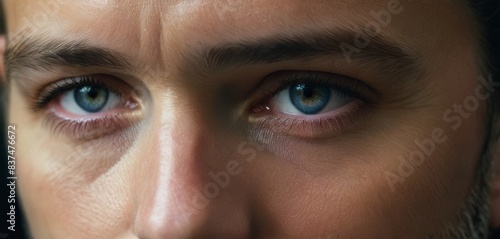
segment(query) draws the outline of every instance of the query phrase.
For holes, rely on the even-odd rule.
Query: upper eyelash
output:
[[[279,88],[275,89],[268,90],[261,101],[256,105],[259,105],[267,101],[271,98],[277,95],[284,90],[288,89],[291,85],[302,83],[313,83],[332,88],[343,96],[348,97],[354,97],[358,98],[364,102],[368,103],[373,101],[374,90],[368,87],[363,85],[359,81],[355,80],[344,81],[340,83],[335,79],[339,78],[329,73],[307,72],[305,73],[294,73],[288,74],[284,77],[278,77],[276,84],[281,86]],[[325,75],[329,74],[329,77],[318,77],[319,74]]]
[[[89,75],[91,76],[84,76],[70,77],[56,82],[50,85],[43,89],[33,101],[34,103],[32,107],[33,110],[36,111],[43,109],[49,103],[60,95],[70,90],[74,89],[78,87],[87,86],[95,86],[105,88],[121,97],[121,93],[108,85],[103,80],[98,78],[95,76]]]

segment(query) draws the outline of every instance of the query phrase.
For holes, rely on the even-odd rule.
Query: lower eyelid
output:
[[[140,121],[142,117],[143,113],[138,103],[128,101],[124,103],[124,107],[113,109],[100,113],[88,115],[75,115],[64,111],[56,98],[56,99],[49,104],[45,122],[50,131],[55,134],[64,134],[77,140],[89,140],[105,136],[123,130]]]
[[[293,116],[266,112],[256,113],[250,116],[249,120],[252,130],[265,131],[271,134],[281,134],[288,135],[299,138],[325,138],[338,135],[352,128],[366,116],[368,110],[366,104],[360,100],[355,101],[350,103],[337,110],[332,111],[323,114],[311,116]]]
[[[331,93],[332,97],[340,97],[341,99],[336,101],[330,97],[330,102],[326,105],[322,111],[314,115],[304,115],[294,106],[289,102],[287,91],[283,91],[274,96],[272,100],[270,101],[269,106],[273,113],[278,114],[288,115],[291,117],[299,117],[311,119],[320,118],[330,114],[340,114],[348,107],[352,104],[356,103],[360,103],[360,100],[356,100],[356,98],[347,97],[343,96],[339,96],[335,89],[331,89]],[[284,107],[279,107],[280,103],[282,105],[287,105]],[[282,111],[278,111],[277,108],[282,108]],[[282,99],[284,93],[286,99]]]
[[[53,101],[48,104],[49,111],[55,112],[58,115],[67,119],[80,120],[91,119],[104,116],[110,114],[126,113],[127,112],[136,110],[140,110],[140,104],[136,101],[129,98],[123,98],[123,96],[117,95],[111,98],[115,102],[109,105],[106,105],[100,112],[94,113],[86,113],[84,114],[69,112],[69,110],[65,109],[62,103],[62,99],[65,95],[63,94],[54,99]],[[74,106],[77,107],[76,102],[72,102],[76,105]],[[80,110],[83,112],[83,109]]]
[[[270,109],[274,114],[286,116],[289,118],[299,119],[311,121],[337,116],[341,116],[353,110],[363,104],[364,103],[360,100],[353,100],[353,101],[344,105],[337,109],[333,110],[326,110],[324,111],[326,112],[313,115],[298,115],[284,114],[287,112],[278,112],[274,110]]]
[[[86,112],[75,102],[67,102],[68,99],[66,97],[70,97],[69,101],[76,101],[73,99],[71,99],[74,92],[74,88],[73,90],[67,92],[63,94],[55,99],[60,105],[61,110],[65,110],[69,113],[74,114],[76,118],[78,116],[82,117],[88,115],[95,115],[100,113],[92,113]],[[120,98],[121,96],[113,92],[110,92],[109,95],[108,101],[104,107],[101,111],[103,113],[112,109],[118,105],[124,100]],[[67,109],[68,107],[72,107],[74,109]]]
[[[66,135],[76,140],[90,140],[103,137],[128,128],[136,123],[140,121],[141,115],[139,112],[134,112],[111,114],[85,119],[77,119],[77,120],[65,117],[56,112],[51,111],[46,115],[45,123],[51,132],[56,135],[61,134]]]

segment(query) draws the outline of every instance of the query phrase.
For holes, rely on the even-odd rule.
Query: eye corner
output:
[[[369,110],[371,96],[370,89],[358,80],[325,72],[289,72],[282,71],[271,75],[267,80],[272,82],[263,83],[264,93],[260,93],[261,97],[249,110],[249,122],[253,125],[260,125],[256,128],[269,130],[282,135],[289,135],[299,138],[319,138],[332,136],[344,132],[363,119],[362,114]]]
[[[30,108],[35,112],[43,112],[52,132],[57,133],[63,133],[70,136],[75,139],[95,138],[104,135],[95,133],[102,130],[106,134],[110,134],[123,128],[126,128],[141,118],[141,103],[131,86],[119,78],[113,76],[100,74],[93,75],[75,76],[62,79],[54,82],[42,88],[38,96],[33,98],[33,103]]]

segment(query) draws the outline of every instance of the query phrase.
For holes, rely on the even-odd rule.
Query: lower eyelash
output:
[[[290,135],[294,137],[307,139],[310,138],[320,139],[338,135],[352,128],[357,122],[361,122],[369,113],[369,106],[364,103],[360,102],[349,109],[339,114],[332,116],[327,116],[320,118],[311,119],[299,118],[295,118],[288,116],[259,113],[256,115],[251,117],[250,121],[253,126],[251,130],[256,131],[265,131],[264,135],[279,134]]]
[[[49,112],[45,119],[45,123],[48,127],[55,135],[63,133],[62,134],[68,135],[77,140],[90,140],[102,137],[116,132],[125,129],[134,123],[137,117],[133,117],[133,113],[125,114],[116,114],[105,116],[97,117],[93,119],[83,120],[66,119],[59,116],[53,112]]]

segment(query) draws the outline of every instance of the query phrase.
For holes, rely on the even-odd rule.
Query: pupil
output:
[[[296,84],[291,87],[289,91],[290,100],[295,107],[297,109],[304,114],[311,115],[319,113],[329,103],[331,95],[330,87],[326,87],[321,85],[309,84]]]
[[[108,100],[109,95],[109,91],[105,88],[100,87],[96,86],[85,86],[75,90],[74,94],[74,98],[79,107],[87,112],[93,113],[98,112],[103,109],[106,104]]]
[[[314,95],[314,91],[310,88],[312,87],[306,86],[304,86],[304,93],[303,93],[305,98],[310,98]]]
[[[92,88],[88,93],[88,96],[93,99],[97,98],[97,97],[99,93],[96,89]]]

